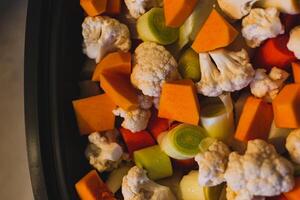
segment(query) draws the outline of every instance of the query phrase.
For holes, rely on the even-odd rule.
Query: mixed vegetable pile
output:
[[[136,200],[255,200],[267,199],[280,200],[300,200],[300,194],[300,2],[296,0],[123,0],[81,0],[80,3],[86,14],[82,25],[83,51],[89,58],[83,69],[80,85],[81,91],[81,99],[73,101],[73,105],[81,135],[87,136],[89,141],[85,154],[93,170],[76,183],[76,190],[82,200],[111,200],[115,199]]]

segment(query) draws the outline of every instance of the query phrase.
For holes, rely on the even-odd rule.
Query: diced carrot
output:
[[[157,115],[157,113],[153,113],[152,111],[152,115],[148,125],[148,129],[149,131],[156,140],[157,140],[158,136],[163,132],[167,131],[169,128],[169,121],[168,119],[160,118]]]
[[[162,89],[159,108],[159,112],[158,116],[162,118],[170,119],[195,125],[198,125],[200,118],[200,107],[195,86],[192,80],[180,80],[163,84]]]
[[[137,91],[131,84],[129,75],[120,74],[116,73],[102,73],[100,76],[100,84],[102,88],[106,93],[115,103],[117,105],[122,108],[126,110],[130,110],[134,109],[138,107],[138,98]]]
[[[105,12],[107,5],[107,0],[80,0],[80,4],[81,6],[84,10],[89,16],[96,16],[101,14]]]
[[[278,128],[300,128],[300,84],[289,84],[284,87],[278,95],[273,101],[273,106],[275,123]]]
[[[300,177],[296,177],[298,178],[295,178],[295,186],[293,190],[289,192],[285,193],[284,194],[285,197],[289,200],[299,200],[300,196]]]
[[[176,168],[182,170],[187,170],[189,171],[197,168],[197,164],[194,158],[191,159],[183,160],[172,159],[172,161],[174,168]]]
[[[249,97],[248,97],[243,109],[237,128],[235,135],[235,139],[245,142],[255,139],[262,139],[266,140],[268,137],[272,123],[273,119],[273,114],[272,105],[265,102],[261,99],[256,98],[252,96],[251,96]]]
[[[164,10],[166,25],[170,27],[177,28],[179,28],[186,20],[191,14],[198,2],[198,0],[164,0]]]
[[[268,70],[269,71],[275,66],[279,68],[286,69],[290,67],[291,63],[297,60],[293,52],[289,51],[287,47],[287,44],[289,40],[289,36],[290,35],[286,34],[285,35],[281,35],[275,38],[268,39],[266,42],[259,47],[254,57],[254,65],[257,67],[262,67]]]
[[[296,83],[300,83],[300,63],[292,63],[293,75],[295,84]]]
[[[121,0],[107,0],[107,2],[106,13],[112,15],[120,14],[121,10]]]
[[[268,196],[267,200],[289,200],[283,195],[279,195],[281,196],[269,197]]]
[[[229,24],[214,8],[211,13],[201,29],[200,30],[192,46],[193,49],[198,53],[210,51],[220,48],[225,47],[232,43],[238,35],[238,31],[230,24]]]
[[[96,170],[92,170],[85,176],[79,181],[75,184],[75,187],[77,192],[81,199],[82,200],[117,200],[114,197],[113,193],[112,193],[101,179],[97,173]]]
[[[134,151],[142,149],[147,147],[156,145],[155,141],[152,137],[150,133],[146,131],[141,131],[136,133],[132,133],[132,132],[124,128],[120,128],[120,131],[123,138],[127,147],[127,149],[130,155],[132,155]]]
[[[294,27],[300,25],[300,14],[292,15],[288,14],[284,14],[282,13],[280,17],[281,19],[281,21],[285,28],[285,32],[287,33],[291,31]]]
[[[131,73],[131,55],[128,51],[127,53],[123,52],[115,52],[107,55],[101,62],[97,64],[96,68],[93,74],[92,80],[95,81],[100,81],[100,74],[104,72],[114,73],[112,72],[120,73],[128,75]]]
[[[105,94],[95,96],[78,100],[73,101],[73,105],[76,116],[77,122],[81,135],[88,134],[98,131],[99,132],[114,129],[115,117],[111,111],[116,108],[116,104]]]

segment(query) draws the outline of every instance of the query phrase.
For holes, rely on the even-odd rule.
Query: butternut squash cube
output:
[[[84,10],[89,16],[96,16],[101,14],[105,12],[107,5],[107,0],[80,0],[80,4],[81,6]]]

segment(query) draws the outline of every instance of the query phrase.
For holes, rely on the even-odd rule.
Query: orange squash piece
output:
[[[289,84],[284,87],[278,95],[273,101],[273,107],[275,119],[275,123],[278,128],[300,128],[300,84]]]
[[[197,96],[197,93],[194,84],[192,80],[179,80],[181,81],[176,81],[163,84],[161,96],[160,100],[159,111],[158,115],[159,117],[178,121],[195,125],[198,125],[200,117],[200,108]]]
[[[115,122],[115,117],[111,111],[116,108],[116,104],[105,94],[95,96],[78,100],[73,101],[73,106],[76,116],[77,122],[79,129],[80,133],[83,135],[98,131],[99,132],[113,129]]]
[[[109,53],[100,63],[98,63],[92,77],[93,82],[94,81],[100,81],[100,74],[104,72],[115,72],[129,75],[131,72],[131,53],[127,52],[128,53],[120,52]]]
[[[102,73],[100,76],[100,84],[102,88],[106,93],[115,103],[117,105],[122,108],[126,110],[130,110],[134,109],[138,107],[138,98],[137,91],[131,84],[129,75],[120,74],[116,73]]]
[[[265,102],[261,99],[256,98],[252,96],[250,96],[246,101],[239,121],[235,135],[235,138],[240,141],[246,142],[250,140],[257,139],[267,139],[269,135],[268,135],[270,130],[273,119],[273,114],[272,105]]]
[[[80,4],[81,6],[84,10],[89,16],[96,16],[101,14],[105,12],[107,5],[107,0],[80,0]]]
[[[112,193],[101,179],[97,173],[96,170],[92,170],[85,176],[79,181],[75,184],[75,187],[77,192],[81,199],[82,200],[117,200],[114,197],[113,193]]]
[[[295,186],[293,190],[289,192],[285,193],[284,194],[285,197],[289,200],[299,200],[300,196],[300,177],[296,177],[295,180]]]
[[[293,75],[295,84],[296,83],[300,83],[300,63],[292,63]]]
[[[230,24],[214,9],[213,9],[211,13],[201,29],[200,30],[192,46],[193,49],[198,53],[206,52],[214,50],[220,48],[225,47],[232,43],[238,35],[238,31]]]
[[[164,8],[165,20],[166,24],[168,27],[179,28],[186,20],[191,14],[198,2],[198,0],[164,0]]]
[[[121,0],[107,0],[107,2],[106,13],[112,15],[120,14],[121,10]]]

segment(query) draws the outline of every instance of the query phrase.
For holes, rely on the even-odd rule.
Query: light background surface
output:
[[[27,0],[1,0],[0,3],[0,136],[0,199],[7,200],[33,200],[32,192],[28,168],[26,147],[24,118],[23,79],[24,42],[25,36],[25,26],[27,7]]]

